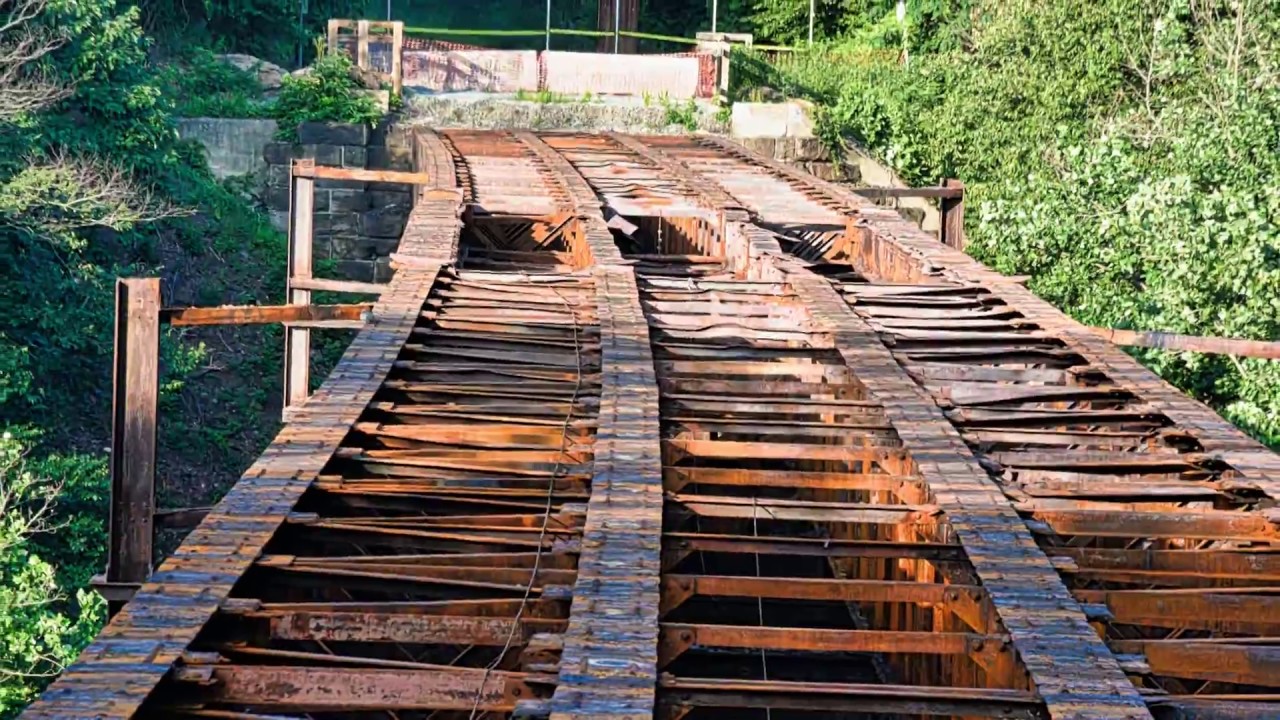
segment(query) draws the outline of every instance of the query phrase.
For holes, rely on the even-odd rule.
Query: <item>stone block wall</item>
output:
[[[860,169],[856,163],[844,162],[839,163],[833,162],[827,149],[817,137],[804,137],[784,136],[782,137],[735,137],[734,141],[767,157],[789,163],[824,180],[857,184],[862,181]]]
[[[332,260],[341,278],[369,282],[386,282],[390,277],[389,255],[397,248],[412,202],[412,186],[392,183],[371,183],[341,180],[316,180],[315,187],[314,229],[314,253],[317,261]],[[289,182],[291,163],[297,159],[312,159],[320,166],[366,169],[412,170],[412,151],[408,132],[386,123],[373,128],[364,125],[332,123],[302,123],[298,130],[298,143],[272,142],[264,146],[263,155],[268,167],[264,200],[278,229],[287,230],[290,205]]]

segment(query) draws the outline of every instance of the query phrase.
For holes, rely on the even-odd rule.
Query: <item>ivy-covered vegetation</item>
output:
[[[820,131],[833,146],[855,140],[916,185],[956,176],[967,183],[969,253],[1006,273],[1031,275],[1031,289],[1089,325],[1274,340],[1280,332],[1280,9],[1264,0],[1107,0],[1087,4],[1060,0],[944,1],[912,3],[904,34],[888,0],[861,25],[845,26],[818,49],[769,63],[750,58],[739,67],[743,91],[763,85],[817,102]],[[1212,404],[1222,414],[1268,444],[1280,445],[1280,364],[1270,361],[1143,350],[1141,359],[1175,384]]]

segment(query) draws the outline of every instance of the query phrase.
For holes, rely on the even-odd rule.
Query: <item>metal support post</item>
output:
[[[963,251],[966,244],[964,229],[964,199],[963,195],[964,183],[955,179],[945,179],[941,185],[945,188],[954,188],[962,190],[958,197],[943,197],[940,201],[940,207],[942,215],[942,242],[958,250]]]
[[[139,584],[151,574],[158,401],[160,282],[158,278],[117,279],[116,290],[113,389],[112,442],[110,461],[111,489],[108,560],[106,579],[108,583]],[[114,600],[108,604],[111,615],[118,611],[123,602]]]
[[[310,305],[312,292],[295,284],[296,280],[310,280],[312,276],[313,238],[313,214],[315,185],[313,160],[297,160],[291,178],[291,209],[289,225],[287,288],[287,302],[291,305]],[[288,409],[304,402],[309,395],[310,328],[285,325],[285,338],[284,408],[287,414]]]

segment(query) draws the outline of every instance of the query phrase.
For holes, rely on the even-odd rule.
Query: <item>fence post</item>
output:
[[[362,69],[366,70],[370,69],[369,36],[370,25],[368,20],[357,20],[357,66]]]
[[[967,244],[964,231],[964,183],[955,179],[944,179],[942,186],[948,188],[957,188],[961,191],[959,197],[953,198],[942,198],[940,203],[942,218],[942,242],[962,252]]]
[[[341,21],[337,19],[329,19],[327,25],[327,45],[329,54],[336,54],[339,46],[338,39]]]
[[[395,95],[401,95],[403,86],[402,69],[403,31],[404,27],[404,23],[400,21],[395,21],[392,26],[393,34],[391,62],[391,69],[393,88]]]
[[[158,278],[120,278],[116,282],[113,387],[112,442],[110,461],[111,489],[108,560],[106,578],[109,583],[142,583],[150,573],[152,560],[159,361],[160,282]],[[124,602],[116,600],[108,604],[113,615]]]
[[[717,55],[717,64],[719,72],[719,89],[722,96],[721,103],[727,105],[732,102],[731,93],[731,85],[730,74],[732,66],[732,46],[726,41],[718,42],[719,48]]]
[[[286,303],[293,305],[308,305],[311,301],[311,290],[294,287],[296,279],[311,279],[313,250],[313,215],[315,186],[314,173],[314,160],[305,159],[295,161],[290,177],[291,193],[291,209],[289,223],[287,284]],[[306,401],[309,393],[310,329],[285,325],[284,413],[287,420],[289,409]]]

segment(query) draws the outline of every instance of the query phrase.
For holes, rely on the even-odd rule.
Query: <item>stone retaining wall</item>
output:
[[[198,142],[204,148],[209,167],[215,177],[221,179],[248,174],[255,174],[263,170],[262,146],[272,141],[277,131],[277,122],[269,119],[201,118],[178,118],[177,128],[180,139]]]
[[[411,186],[391,183],[373,183],[339,180],[316,180],[314,223],[314,250],[317,261],[333,260],[340,277],[353,280],[384,282],[390,278],[389,256],[397,247],[411,207]],[[267,164],[266,188],[263,199],[277,228],[286,231],[290,207],[289,182],[291,162],[297,159],[314,159],[317,165],[346,168],[412,170],[412,152],[408,133],[386,123],[374,128],[363,125],[332,123],[304,123],[298,127],[298,143],[270,142],[263,147],[263,156]]]

